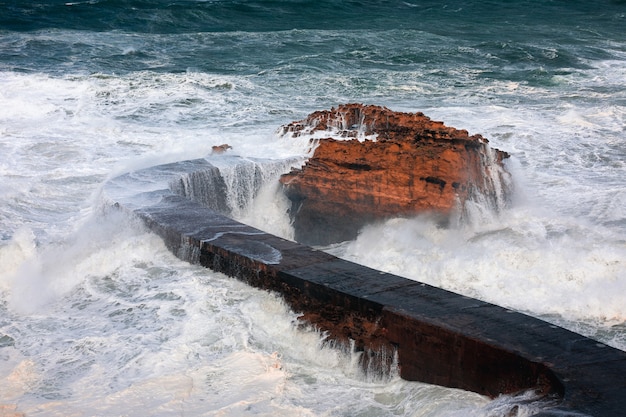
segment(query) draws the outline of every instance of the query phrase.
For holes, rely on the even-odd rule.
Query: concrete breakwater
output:
[[[157,166],[125,174],[106,182],[103,192],[107,203],[139,217],[152,230],[163,238],[168,248],[181,258],[243,280],[251,285],[280,293],[288,304],[307,321],[326,331],[331,339],[350,343],[363,352],[363,364],[371,368],[388,366],[396,354],[401,378],[468,390],[491,396],[530,390],[554,399],[559,404],[539,414],[545,416],[619,416],[626,410],[626,353],[534,318],[491,304],[463,296],[418,282],[368,268],[272,235],[236,221],[215,209],[173,191],[180,178],[199,172],[215,175],[214,191],[219,192],[219,170],[207,158]]]

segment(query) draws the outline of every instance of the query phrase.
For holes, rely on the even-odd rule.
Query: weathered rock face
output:
[[[501,206],[506,197],[506,187],[502,185],[508,182],[508,174],[504,170],[502,162],[509,154],[490,148],[487,139],[479,135],[469,135],[467,131],[445,126],[442,122],[433,121],[421,113],[399,113],[382,107],[348,104],[326,111],[315,112],[305,120],[292,123],[284,127],[285,132],[298,136],[308,134],[320,137],[321,130],[341,139],[325,138],[312,140],[317,146],[313,155],[302,168],[283,175],[280,180],[286,194],[292,203],[291,213],[297,241],[308,244],[320,245],[352,239],[365,224],[392,217],[429,213],[439,216],[444,222],[454,213],[462,213],[468,200],[477,201],[495,207]]]

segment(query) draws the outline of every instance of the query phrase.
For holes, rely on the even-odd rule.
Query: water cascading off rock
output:
[[[283,128],[285,134],[296,136],[310,135],[316,151],[301,169],[295,169],[279,178],[285,193],[291,202],[290,212],[297,242],[313,245],[322,245],[354,239],[363,225],[388,218],[428,213],[436,216],[443,222],[448,222],[453,215],[459,218],[471,216],[472,207],[477,204],[497,210],[505,205],[509,192],[510,174],[505,170],[503,162],[509,155],[488,145],[488,140],[480,135],[469,135],[467,131],[445,126],[442,122],[433,121],[421,113],[394,112],[384,107],[356,104],[348,104],[326,111],[314,112],[304,120],[291,123]],[[329,137],[320,138],[327,132]]]

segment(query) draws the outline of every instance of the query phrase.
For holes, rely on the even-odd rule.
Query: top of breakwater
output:
[[[128,173],[112,179],[104,185],[104,194],[107,204],[118,207],[142,219],[147,226],[162,237],[169,249],[181,258],[233,276],[257,287],[279,292],[288,304],[306,320],[326,331],[331,338],[340,341],[352,341],[357,349],[363,350],[367,365],[385,366],[388,356],[380,353],[391,350],[397,352],[399,371],[402,378],[468,390],[491,396],[530,390],[557,400],[558,406],[544,410],[540,415],[613,416],[622,414],[626,407],[626,353],[532,317],[418,282],[362,266],[300,244],[277,237],[231,219],[219,206],[213,207],[182,195],[178,185],[182,178],[201,171],[203,177],[214,175],[214,184],[219,184],[220,171],[207,158],[161,165]],[[222,201],[223,196],[216,195],[214,201]],[[221,192],[218,185],[213,192]]]

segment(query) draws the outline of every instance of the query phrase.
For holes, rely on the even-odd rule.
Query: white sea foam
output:
[[[122,264],[128,262],[133,258],[119,255],[142,256],[141,249],[146,249],[145,245],[139,244],[148,236],[137,236],[134,241],[124,240],[132,227],[127,227],[132,223],[125,215],[109,216],[106,220],[98,217],[84,223],[73,235],[63,242],[37,247],[34,242],[34,236],[26,230],[17,234],[9,244],[0,248],[1,260],[7,260],[0,274],[0,281],[7,290],[8,308],[23,314],[36,314],[45,312],[49,304],[56,302],[81,283],[90,274],[106,274],[111,273]]]
[[[626,247],[609,241],[594,228],[578,223],[572,219],[556,218],[546,213],[536,212],[528,207],[507,211],[504,218],[478,228],[442,229],[425,218],[391,220],[383,224],[365,228],[355,242],[347,244],[334,252],[351,260],[470,296],[548,319],[558,317],[557,323],[576,330],[579,322],[594,323],[606,328],[626,321],[626,275]],[[618,344],[619,348],[626,349],[626,345]]]
[[[89,238],[75,241],[77,247],[65,252],[54,265],[46,253],[38,255],[46,265],[36,284],[51,294],[43,306],[37,298],[34,305],[27,306],[10,299],[2,316],[13,324],[1,328],[12,333],[15,345],[3,347],[0,365],[5,408],[31,416],[151,414],[157,416],[190,415],[239,415],[322,416],[329,412],[343,415],[355,412],[389,415],[405,409],[419,416],[432,416],[458,409],[475,410],[490,404],[485,398],[471,393],[403,381],[392,375],[385,379],[364,377],[358,365],[357,354],[328,346],[319,332],[298,328],[294,314],[275,295],[254,289],[242,283],[175,259],[159,239],[127,224],[120,216],[82,230]],[[64,281],[62,290],[47,288],[46,277]],[[21,349],[29,352],[29,358],[22,356]],[[44,274],[51,267],[53,275]]]
[[[268,183],[262,187],[252,203],[247,208],[238,218],[239,221],[289,240],[294,240],[294,231],[288,213],[290,209],[290,202],[284,194],[280,190],[280,186],[277,181]]]
[[[15,232],[10,242],[4,246],[0,246],[0,265],[2,265],[2,270],[0,270],[0,288],[7,289],[10,287],[10,277],[16,274],[22,265],[28,260],[36,256],[36,249],[35,236],[30,229],[23,227]]]

